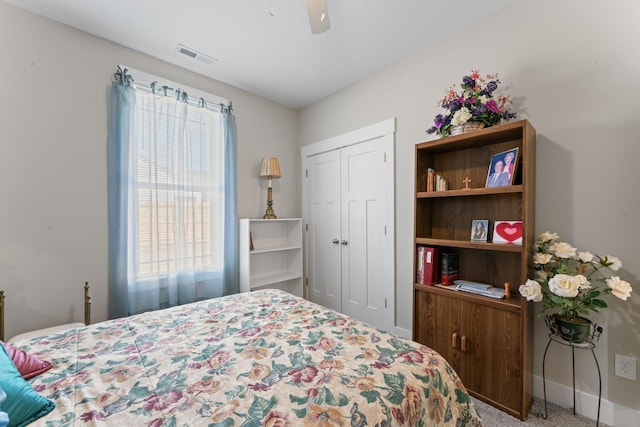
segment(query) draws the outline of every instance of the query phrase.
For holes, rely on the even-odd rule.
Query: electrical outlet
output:
[[[619,354],[615,354],[615,375],[620,377],[625,378],[636,381],[636,359],[631,357],[624,356]]]

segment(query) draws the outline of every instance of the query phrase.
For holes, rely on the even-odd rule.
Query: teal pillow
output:
[[[8,414],[9,420],[8,427],[19,427],[24,426],[49,413],[55,407],[55,403],[41,396],[24,380],[9,356],[4,346],[0,344],[0,386],[7,395],[6,399],[2,404],[2,410]]]
[[[8,417],[7,413],[2,411],[0,407],[0,426],[1,427],[7,427],[8,425]],[[0,406],[1,406],[5,399],[6,399],[6,395],[4,391],[0,387]]]

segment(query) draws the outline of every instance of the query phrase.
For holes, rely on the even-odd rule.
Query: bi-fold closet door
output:
[[[394,308],[395,272],[394,237],[393,133],[395,129],[395,122],[391,120],[303,148],[302,164],[303,170],[303,205],[306,241],[306,296],[310,300],[392,332],[395,317]]]

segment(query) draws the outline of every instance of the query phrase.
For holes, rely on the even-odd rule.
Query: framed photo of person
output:
[[[493,155],[490,163],[485,186],[487,188],[492,188],[496,187],[509,186],[513,184],[518,160],[518,147],[499,153]]]
[[[471,241],[480,242],[487,242],[488,232],[488,220],[472,220],[471,233]]]

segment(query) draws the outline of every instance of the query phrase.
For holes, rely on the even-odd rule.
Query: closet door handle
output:
[[[348,244],[347,240],[342,240],[340,243],[344,246],[346,246]]]
[[[341,242],[337,239],[333,239],[332,242],[334,244],[338,244]]]
[[[458,334],[455,332],[454,332],[451,337],[452,341],[451,342],[452,348],[456,349],[457,347],[458,349],[458,343],[457,345],[458,338]]]

